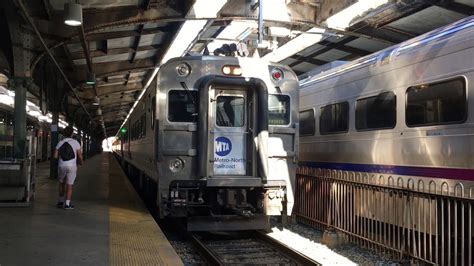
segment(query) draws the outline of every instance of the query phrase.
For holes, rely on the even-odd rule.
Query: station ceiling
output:
[[[65,94],[61,103],[63,115],[79,127],[100,137],[114,136],[157,67],[171,57],[183,54],[212,54],[224,44],[238,43],[241,53],[287,64],[302,77],[318,66],[329,66],[356,59],[474,14],[474,0],[267,0],[263,1],[264,20],[263,41],[258,45],[258,0],[80,0],[83,10],[83,25],[78,27],[71,27],[64,24],[64,5],[68,0],[8,0],[0,3],[4,17],[0,24],[2,35],[11,36],[1,43],[0,66],[7,75],[14,76],[23,75],[32,76],[37,86],[30,87],[29,96],[39,102],[52,102],[55,96]],[[43,88],[55,75],[58,80],[64,79],[41,44],[39,34],[72,86],[64,82],[56,82],[58,93]],[[189,40],[181,50],[172,51],[181,39],[188,22],[200,26],[186,33]],[[96,85],[86,85],[87,72],[95,73],[97,80]],[[17,67],[19,56],[26,58],[22,68]],[[97,96],[101,104],[95,105]]]

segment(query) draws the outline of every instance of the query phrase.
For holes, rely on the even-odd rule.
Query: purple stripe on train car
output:
[[[395,175],[418,176],[451,179],[467,180],[474,181],[474,169],[463,169],[447,168],[425,167],[402,166],[386,165],[374,165],[364,164],[342,163],[318,162],[300,161],[298,166],[303,166],[317,168],[362,172],[391,174]]]

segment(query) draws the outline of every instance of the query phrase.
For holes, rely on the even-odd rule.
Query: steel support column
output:
[[[83,140],[84,138],[84,142],[82,146],[83,157],[84,161],[87,159],[87,149],[89,140],[87,139],[89,138],[87,134],[85,134]]]
[[[50,159],[51,157],[50,164],[50,178],[52,179],[56,179],[58,174],[57,170],[58,164],[58,160],[53,157],[56,146],[58,143],[59,132],[58,131],[59,127],[58,126],[59,116],[59,112],[57,111],[53,111],[52,113],[51,134],[51,152]]]
[[[24,159],[26,156],[26,96],[27,90],[25,84],[25,78],[16,77],[9,80],[9,87],[15,91],[14,106],[14,136],[13,141],[14,158],[19,159]]]

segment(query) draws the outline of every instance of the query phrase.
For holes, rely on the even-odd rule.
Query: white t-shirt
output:
[[[73,159],[66,161],[62,161],[62,160],[59,154],[59,161],[58,165],[61,166],[76,166],[77,152],[77,150],[81,149],[81,146],[78,141],[75,140],[71,138],[66,138],[62,140],[56,145],[56,150],[60,150],[58,149],[64,144],[62,143],[68,142],[69,144],[72,148],[74,152],[74,159]]]

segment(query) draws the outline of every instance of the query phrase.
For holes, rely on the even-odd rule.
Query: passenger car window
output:
[[[216,122],[217,126],[228,127],[242,127],[244,124],[244,115],[245,109],[244,98],[239,96],[218,96],[216,102]]]
[[[341,102],[339,103],[333,104],[322,107],[321,106],[320,125],[320,134],[324,135],[325,134],[343,133],[348,131],[349,111],[349,106],[348,102]]]
[[[466,84],[463,78],[458,78],[452,80],[410,87],[407,89],[406,96],[407,101],[406,110],[406,124],[410,127],[435,125],[455,123],[462,123],[466,120],[467,116]]]
[[[301,136],[310,135],[314,135],[315,133],[315,116],[313,108],[312,110],[308,110],[300,112],[300,123],[299,132]]]
[[[198,100],[196,91],[173,90],[169,92],[168,99],[168,120],[172,122],[196,122],[198,117],[197,112],[197,104]]]
[[[287,95],[268,95],[268,121],[269,125],[288,125],[290,122],[290,97]]]
[[[390,129],[395,127],[396,123],[396,95],[392,92],[385,92],[374,96],[360,99],[356,101],[355,124],[357,130],[365,130],[386,129]]]

